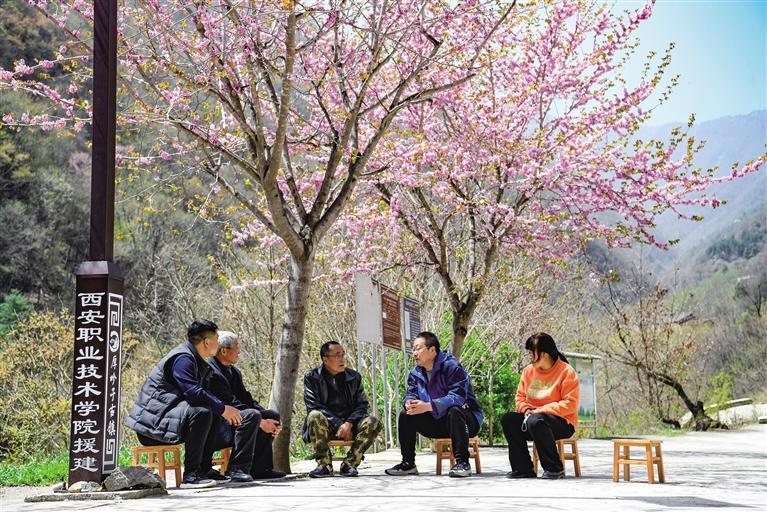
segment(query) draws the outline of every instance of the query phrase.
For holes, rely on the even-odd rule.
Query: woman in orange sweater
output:
[[[526,441],[531,439],[535,444],[543,470],[542,478],[559,479],[564,477],[564,470],[557,451],[555,440],[572,437],[578,424],[579,382],[576,372],[558,350],[552,337],[544,333],[536,333],[526,340],[525,347],[532,362],[524,368],[516,394],[516,412],[505,413],[501,421],[509,449],[509,458],[512,471],[506,475],[510,478],[535,478],[535,474]]]

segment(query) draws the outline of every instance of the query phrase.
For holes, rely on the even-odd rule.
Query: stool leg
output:
[[[222,474],[226,474],[228,470],[229,463],[231,454],[231,449],[229,448],[225,448],[222,452],[222,456],[223,460],[221,465],[220,470]]]
[[[653,485],[654,481],[654,472],[652,452],[652,445],[648,444],[646,447],[647,470],[648,472],[648,483]]]
[[[180,488],[182,482],[181,461],[180,455],[180,451],[177,447],[172,453],[172,455],[174,466],[175,484],[177,488]]]
[[[574,468],[576,478],[581,476],[581,471],[579,457],[578,447],[577,442],[573,444],[572,444]]]
[[[630,481],[630,464],[624,462],[623,466],[624,480],[626,481]],[[630,447],[627,445],[623,447],[623,460],[630,460]]]
[[[536,446],[534,442],[533,443],[533,469],[535,474],[537,475],[538,471],[538,455]]]
[[[478,442],[477,442],[474,447],[474,451],[475,469],[477,474],[481,474],[481,465],[480,460],[479,447]]]
[[[566,446],[563,440],[560,440],[557,445],[560,458],[562,465],[563,470],[566,474],[566,463],[567,457],[566,450]]]
[[[657,460],[658,475],[658,479],[660,483],[665,483],[665,478],[661,448],[661,444],[659,443],[655,445],[655,449]]]
[[[618,483],[619,479],[619,463],[618,463],[620,456],[620,449],[618,443],[614,443],[614,449],[613,472],[613,481]]]
[[[166,472],[165,474],[166,469],[165,458],[165,450],[160,450],[158,457],[158,471],[161,477],[166,483],[167,488]]]
[[[134,466],[138,466],[139,460],[139,455],[138,450],[134,448],[133,455],[133,464]]]
[[[441,475],[442,470],[443,448],[442,444],[438,442],[437,442],[435,447],[437,454],[436,469],[435,471],[436,475]]]

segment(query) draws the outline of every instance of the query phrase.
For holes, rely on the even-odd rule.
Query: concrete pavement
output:
[[[587,510],[592,511],[621,510],[644,511],[720,509],[729,510],[767,510],[767,425],[754,425],[739,431],[694,433],[662,438],[663,444],[666,484],[648,484],[643,466],[632,467],[632,482],[612,482],[612,441],[584,439],[579,441],[583,477],[572,477],[572,465],[568,462],[566,479],[558,481],[529,480],[515,481],[504,478],[509,469],[506,448],[481,448],[483,473],[464,480],[435,475],[435,456],[431,453],[418,454],[417,462],[421,475],[412,477],[387,477],[382,470],[400,461],[397,449],[367,455],[358,478],[336,477],[318,480],[305,478],[235,487],[231,486],[199,491],[171,489],[168,496],[137,500],[45,503],[23,503],[23,497],[42,490],[29,488],[7,488],[0,491],[0,512],[25,511],[107,510],[133,512],[149,510],[155,512],[219,510],[249,512],[258,511],[309,510],[315,511],[352,510],[474,511],[497,510]],[[313,461],[303,461],[293,465],[294,472],[306,472],[314,467]]]

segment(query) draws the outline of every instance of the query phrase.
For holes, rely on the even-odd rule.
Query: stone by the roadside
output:
[[[97,492],[102,490],[102,486],[96,482],[86,481],[78,481],[68,487],[67,491],[70,493],[88,493]]]
[[[137,499],[152,496],[164,495],[168,494],[167,490],[160,488],[153,488],[151,489],[141,489],[125,491],[109,492],[79,493],[56,493],[32,495],[24,498],[24,502],[29,503],[51,502],[74,501],[89,501]]]
[[[144,488],[165,488],[164,481],[155,473],[149,468],[138,466],[130,467],[119,467],[104,481],[103,485],[105,490],[110,491],[115,491],[127,489]]]

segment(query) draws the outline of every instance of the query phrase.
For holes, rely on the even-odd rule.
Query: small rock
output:
[[[69,493],[88,493],[101,491],[102,487],[99,483],[90,481],[79,481],[71,485],[67,489]]]
[[[763,416],[758,418],[758,423],[761,424],[767,424],[767,416]]]
[[[118,467],[104,482],[104,488],[109,491],[115,491],[127,489],[144,488],[165,488],[165,483],[160,477],[149,468],[138,466],[130,467]]]

